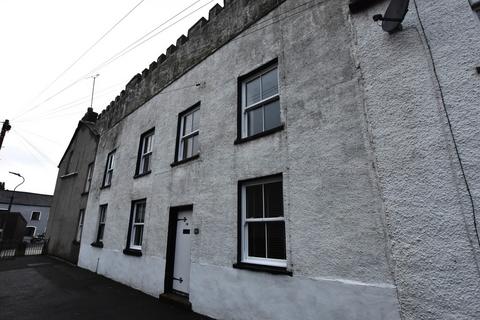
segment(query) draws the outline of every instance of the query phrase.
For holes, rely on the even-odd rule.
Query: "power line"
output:
[[[49,89],[64,75],[74,66],[85,56],[101,41],[111,32],[124,20],[138,7],[146,0],[141,0],[120,19],[98,39],[87,49],[71,64],[63,71],[48,85],[33,99],[36,99]],[[36,105],[25,112],[29,112],[39,106]]]
[[[306,12],[316,6],[323,4],[325,1],[320,1],[315,4],[316,0],[312,0],[285,11],[273,17],[262,21],[265,24],[249,32],[237,36],[235,40],[239,39],[251,34],[259,31],[279,22],[300,14]],[[89,72],[85,76],[108,65],[136,48],[146,42],[193,14],[212,2],[214,1],[212,0],[196,9],[192,12],[169,25],[163,29],[144,40],[138,43],[139,40],[144,39],[146,35],[151,34],[153,30],[135,41],[113,56]],[[71,87],[83,79],[83,77],[78,79],[53,96],[47,99],[47,101]],[[185,9],[184,9],[162,24],[163,25],[172,20],[183,12],[192,7],[197,1]],[[293,13],[293,14],[282,17],[287,14],[294,11],[299,8],[312,4],[312,5],[302,10]],[[158,29],[161,25],[154,29],[154,30]],[[136,43],[137,45],[131,46]],[[274,22],[267,23],[271,21]]]
[[[185,16],[174,22],[166,27],[155,33],[149,37],[148,36],[181,14],[187,10],[199,1],[197,1],[193,4],[181,11],[177,14],[161,24],[146,34],[130,44],[112,56],[111,57],[94,68],[88,73],[94,72],[110,64],[138,47],[148,41],[162,33],[175,25],[188,17],[202,9],[214,1],[215,0],[211,0],[200,7],[191,12]]]
[[[39,133],[34,133],[30,131],[26,130],[23,128],[21,129],[22,133],[30,134],[29,135],[43,139],[52,143],[60,147],[63,147],[63,144],[57,141],[53,140],[49,138],[38,134]],[[18,128],[18,125],[15,127]]]
[[[212,0],[185,16],[171,24],[165,28],[154,34],[148,38],[138,43],[138,40],[126,47],[110,58],[90,71],[90,73],[97,71],[115,61],[144,43],[168,29],[189,16],[194,13],[198,11],[207,5],[214,1]],[[249,32],[245,34],[240,35],[235,39],[241,38],[265,28],[271,25],[292,17],[307,11],[316,6],[325,2],[321,1],[303,10],[294,13],[290,15],[268,24],[260,27]],[[265,20],[263,23],[274,20],[301,7],[305,6],[312,3],[317,0],[313,0],[306,3],[299,5],[276,16]],[[137,44],[132,47],[136,42]],[[141,38],[140,39],[144,38],[145,36]]]
[[[315,3],[318,0],[312,0],[310,1],[305,3],[297,6],[291,9],[279,14],[278,15],[271,18],[265,20],[263,23],[274,20],[276,20],[271,23],[269,23],[248,32],[242,33],[241,35],[237,36],[235,40],[242,38],[266,28],[272,25],[287,19],[308,11],[313,8],[324,3],[326,1],[324,0]],[[314,3],[310,6],[304,9],[294,13],[285,17],[279,18],[281,16],[291,12],[301,7],[311,4],[312,3]]]
[[[56,166],[56,165],[52,160],[36,147],[31,143],[21,134],[16,130],[13,130],[17,135],[19,137],[29,146],[34,150],[46,161],[54,166]],[[37,160],[38,160],[38,158],[34,156]]]
[[[91,95],[88,95],[74,100],[47,110],[43,114],[35,115],[34,118],[29,119],[29,117],[16,121],[16,123],[20,123],[33,121],[37,121],[39,117],[51,115],[65,110],[70,109],[87,102]],[[123,85],[123,81],[110,86],[97,92],[96,97],[104,96],[112,91],[117,90],[120,85]]]
[[[52,114],[42,117],[37,118],[27,121],[18,121],[25,123],[25,122],[40,121],[52,119],[57,118],[65,118],[74,115],[81,116],[81,115],[84,111],[80,109],[79,109],[72,112],[66,113],[58,113]]]
[[[118,57],[111,61],[107,64],[104,62],[99,66],[93,69],[89,72],[85,74],[60,90],[54,94],[45,99],[41,102],[26,111],[22,114],[13,118],[13,120],[18,119],[24,116],[29,112],[37,108],[43,104],[49,101],[65,91],[69,89],[87,77],[93,72],[111,63],[121,57]],[[179,12],[155,28],[150,32],[138,39],[127,47],[128,49],[132,44],[137,42],[142,39],[149,34],[175,18],[190,8],[201,0],[196,0],[196,1]],[[166,30],[199,10],[204,7],[210,3],[214,0],[209,1],[209,2],[186,16],[185,16],[173,24],[159,32],[155,34],[155,36]],[[106,62],[107,62],[112,58],[108,58]],[[130,49],[127,53],[133,50],[134,49]],[[137,48],[140,44],[134,47]],[[151,39],[150,37],[147,41]],[[145,40],[142,44],[146,42]],[[125,52],[122,56],[126,54]],[[124,48],[122,51],[126,49]]]

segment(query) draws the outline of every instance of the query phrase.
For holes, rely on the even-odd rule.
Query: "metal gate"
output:
[[[48,239],[47,241],[31,242],[4,241],[0,242],[0,260],[8,259],[12,259],[15,257],[23,256],[40,255],[45,254],[48,246]]]

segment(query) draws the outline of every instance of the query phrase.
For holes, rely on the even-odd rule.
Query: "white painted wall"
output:
[[[480,78],[474,68],[479,64],[480,40],[480,26],[467,1],[412,1],[401,32],[389,35],[370,21],[374,14],[385,12],[388,1],[351,17],[357,45],[355,55],[364,90],[364,103],[369,125],[370,139],[375,152],[375,164],[387,219],[388,233],[392,247],[393,269],[398,290],[403,319],[477,319],[480,313],[480,304],[471,302],[480,300],[479,244],[474,233],[472,207],[465,186],[443,104],[447,109],[460,155],[476,206],[479,198],[480,182],[478,157],[480,149],[480,110],[477,105],[480,94]]]
[[[397,291],[400,298],[402,319],[474,319],[480,313],[478,301],[480,286],[472,232],[471,214],[441,103],[429,53],[414,7],[410,8],[401,33],[388,35],[372,22],[371,15],[385,11],[386,2],[350,18],[346,1],[325,1],[303,13],[264,27],[267,20],[306,1],[288,1],[249,30],[257,30],[230,42],[110,130],[101,135],[92,190],[89,196],[79,265],[132,286],[155,296],[162,292],[169,207],[193,203],[194,227],[201,229],[192,242],[191,302],[194,310],[216,317],[231,319],[269,318],[280,319],[400,319]],[[452,119],[475,197],[480,189],[475,160],[478,153],[478,110],[472,107],[479,89],[473,66],[479,51],[474,16],[467,2],[419,2],[421,16],[425,15],[426,34],[431,37],[433,56],[439,59],[439,76],[445,87],[445,99],[453,113]],[[237,180],[283,172],[288,265],[294,277],[276,276],[231,268],[237,257]],[[236,133],[237,77],[276,57],[279,61],[282,119],[286,127],[282,132],[241,145],[233,145]],[[200,100],[200,159],[172,169],[178,114]],[[142,258],[123,255],[132,200],[147,197],[147,215]],[[140,135],[155,126],[152,174],[133,180]],[[89,247],[95,238],[99,204],[109,204],[103,249]],[[106,156],[115,147],[117,154],[112,187],[100,190]],[[205,87],[180,89],[204,81]]]

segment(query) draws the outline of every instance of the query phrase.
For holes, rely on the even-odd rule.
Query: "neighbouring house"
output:
[[[0,242],[11,242],[18,243],[22,242],[24,237],[27,224],[27,222],[23,216],[18,212],[8,212],[8,210],[0,210]]]
[[[470,0],[411,1],[401,31],[388,34],[371,17],[385,12],[390,1],[346,0],[225,0],[224,7],[217,5],[162,55],[128,83],[125,89],[99,116],[92,129],[83,128],[91,137],[81,139],[77,131],[66,153],[76,160],[76,151],[90,155],[82,168],[69,169],[65,155],[62,160],[53,205],[71,209],[64,218],[52,218],[49,230],[51,242],[81,241],[78,265],[157,297],[180,300],[198,312],[218,319],[433,319],[477,320],[480,308],[480,239],[476,225],[480,222],[476,212],[480,194],[480,143],[478,98],[480,94],[480,21]],[[87,182],[89,161],[95,169],[89,181],[89,192],[79,205],[82,183]]]
[[[0,190],[0,211],[5,212],[1,214],[8,214],[7,211],[13,193],[13,200],[10,212],[12,213],[16,212],[21,214],[26,223],[24,238],[25,242],[35,237],[43,236],[46,232],[52,200],[52,195],[39,194],[35,193],[16,191],[14,192],[10,190]]]
[[[93,174],[95,157],[98,140],[98,135],[95,125],[98,114],[94,112],[90,107],[79,123],[63,156],[58,166],[59,170],[52,204],[51,215],[49,225],[47,229],[48,247],[49,254],[59,257],[74,263],[77,263],[82,232],[82,226]]]

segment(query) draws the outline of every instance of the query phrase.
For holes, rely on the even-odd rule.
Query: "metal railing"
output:
[[[12,259],[16,257],[22,256],[26,256],[39,255],[46,254],[46,250],[48,245],[48,241],[30,242],[6,241],[2,241],[0,244],[0,260],[8,259]]]

